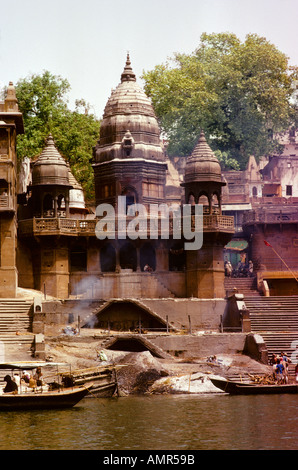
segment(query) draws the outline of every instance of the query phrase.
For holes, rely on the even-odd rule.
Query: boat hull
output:
[[[99,398],[109,398],[113,396],[116,392],[117,388],[117,384],[115,383],[111,383],[109,384],[108,384],[96,386],[96,384],[92,387],[87,396],[88,398],[92,397]]]
[[[294,384],[276,385],[265,385],[247,384],[238,382],[234,382],[222,379],[210,378],[211,381],[216,387],[225,392],[232,395],[249,395],[272,394],[298,394],[298,385]]]
[[[78,402],[88,394],[90,388],[84,387],[78,387],[71,390],[63,390],[51,392],[31,393],[15,394],[4,394],[0,396],[0,411],[26,410],[68,408],[75,406]]]

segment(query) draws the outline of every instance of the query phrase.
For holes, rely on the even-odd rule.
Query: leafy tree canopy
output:
[[[212,148],[224,153],[227,166],[231,161],[235,165],[235,158],[243,168],[250,154],[261,156],[277,149],[278,145],[274,137],[275,133],[287,129],[297,114],[297,110],[291,101],[294,81],[297,77],[297,68],[289,67],[288,58],[264,38],[250,33],[242,43],[234,34],[227,33],[215,34],[204,33],[201,38],[199,47],[190,55],[177,53],[167,63],[156,66],[153,70],[143,73],[146,93],[150,96],[162,129],[169,141],[168,151],[169,155],[189,155],[193,149],[202,128],[203,128]]]
[[[28,78],[19,80],[15,87],[20,110],[23,114],[25,134],[18,136],[17,147],[18,157],[21,161],[24,157],[34,158],[43,150],[48,134],[52,133],[56,145],[59,151],[70,164],[73,174],[83,187],[87,199],[92,199],[94,194],[93,181],[93,173],[90,161],[92,156],[92,148],[98,138],[100,123],[95,116],[89,113],[89,105],[83,100],[77,100],[74,111],[69,110],[67,104],[67,92],[71,89],[68,81],[45,70],[42,75],[32,75]]]

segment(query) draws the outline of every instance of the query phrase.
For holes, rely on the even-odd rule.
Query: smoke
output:
[[[90,312],[90,305],[89,300],[101,300],[96,296],[97,287],[100,280],[97,276],[87,276],[76,283],[74,288],[75,290],[76,300],[78,300],[73,307],[70,316],[70,323],[77,323],[78,327],[85,326],[89,328],[93,328],[97,320],[95,316],[93,311]]]

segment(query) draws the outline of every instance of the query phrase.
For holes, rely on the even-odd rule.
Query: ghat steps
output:
[[[248,296],[244,298],[246,306],[250,312],[251,330],[252,332],[260,334],[264,340],[267,348],[269,359],[274,353],[279,354],[283,351],[292,359],[292,363],[289,368],[289,374],[293,376],[294,370],[294,364],[298,359],[298,296],[284,296],[262,297],[250,297]]]
[[[257,282],[255,277],[241,278],[226,277],[224,282],[225,290],[229,293],[233,292],[234,289],[237,289],[238,292],[245,295],[246,297],[255,296],[261,296],[257,289]]]
[[[225,286],[227,293],[231,292],[236,288],[239,293],[244,295],[245,304],[250,313],[251,331],[254,333],[260,334],[265,342],[267,348],[269,360],[273,354],[279,354],[283,351],[293,360],[289,367],[289,374],[293,376],[295,364],[298,360],[298,296],[277,296],[267,297],[263,296],[258,292],[255,278],[225,278]]]
[[[1,361],[6,360],[20,360],[20,357],[27,358],[34,338],[34,336],[31,332],[32,328],[32,307],[33,301],[29,299],[0,299],[0,333],[1,355]]]

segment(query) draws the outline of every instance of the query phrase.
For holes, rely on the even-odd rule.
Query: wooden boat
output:
[[[75,387],[72,389],[63,389],[55,391],[31,392],[17,394],[11,393],[6,393],[0,396],[0,410],[2,411],[47,409],[68,408],[74,406],[88,394],[90,388],[81,386],[82,387]]]
[[[83,385],[66,388],[62,387],[58,382],[53,382],[54,387],[43,386],[30,389],[23,385],[20,386],[18,392],[4,393],[0,394],[0,411],[48,409],[67,408],[74,406],[88,394],[93,384],[87,386]],[[13,371],[17,370],[21,372],[24,370],[31,370],[38,367],[43,367],[50,364],[51,366],[58,367],[57,363],[33,363],[0,363],[0,369]]]
[[[61,379],[64,384],[69,384],[69,386],[85,385],[91,382],[93,384],[87,396],[90,397],[103,398],[107,398],[111,397],[116,393],[117,389],[116,370],[118,366],[98,366],[85,369],[74,370],[68,373],[61,374]]]
[[[211,382],[218,388],[223,391],[229,394],[234,395],[246,395],[269,394],[298,394],[298,384],[262,385],[263,384],[246,383],[230,381],[225,379],[210,377]]]

